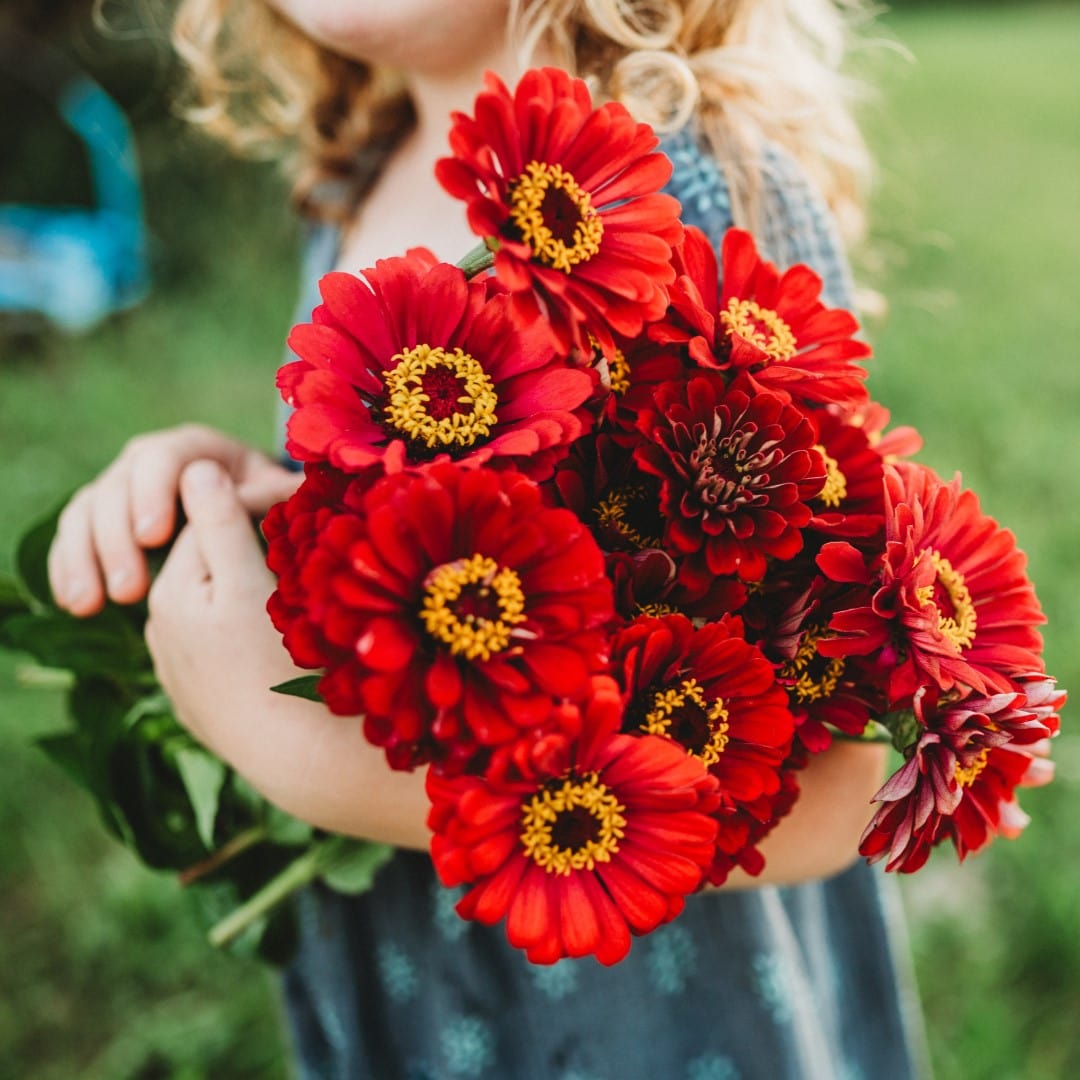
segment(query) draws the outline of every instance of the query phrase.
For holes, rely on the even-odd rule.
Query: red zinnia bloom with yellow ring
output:
[[[761,258],[750,233],[732,227],[723,236],[720,268],[710,242],[700,230],[687,228],[683,246],[676,254],[677,281],[671,288],[672,315],[648,331],[659,342],[686,342],[691,359],[699,366],[747,373],[762,388],[785,394],[802,406],[840,405],[850,409],[867,401],[866,370],[857,361],[870,355],[870,346],[854,337],[859,328],[857,320],[845,309],[827,307],[821,300],[822,278],[807,266],[800,263],[781,273],[774,264]]]
[[[545,508],[537,485],[513,471],[469,470],[444,462],[423,471],[384,476],[353,501],[350,510],[321,523],[318,535],[306,547],[299,579],[300,597],[278,625],[288,635],[290,618],[312,626],[336,648],[328,653],[320,690],[332,712],[354,713],[359,700],[368,740],[385,748],[391,766],[405,769],[433,760],[450,769],[462,767],[481,749],[491,750],[541,726],[551,713],[552,699],[580,695],[605,661],[604,627],[612,617],[612,588],[605,576],[604,557],[584,525],[568,510]]]
[[[725,618],[697,629],[683,614],[639,617],[615,634],[610,644],[611,668],[625,695],[624,730],[657,735],[670,739],[688,755],[697,760],[719,781],[717,856],[708,876],[711,882],[721,884],[734,863],[763,866],[759,860],[740,858],[744,844],[750,846],[765,834],[759,829],[749,842],[752,810],[760,800],[775,797],[781,790],[781,769],[791,748],[795,724],[785,691],[778,685],[774,668],[758,648],[745,641],[738,618]]]
[[[904,705],[921,685],[932,685],[946,691],[960,685],[981,694],[1012,691],[1017,673],[1042,671],[1041,636],[1035,627],[1046,621],[1026,571],[1026,558],[1012,534],[982,512],[976,494],[960,487],[958,478],[947,485],[928,468],[908,462],[885,467],[885,552],[868,563],[849,543],[826,543],[816,561],[830,580],[869,586],[869,599],[864,605],[839,611],[830,621],[831,636],[817,643],[822,656],[872,655],[891,672],[888,691],[891,706]]]
[[[427,789],[432,802],[428,823],[433,832],[431,851],[435,868],[444,886],[471,885],[457,907],[458,914],[491,926],[505,917],[508,940],[534,963],[553,963],[561,958],[591,955],[610,966],[628,954],[633,935],[646,934],[682,912],[686,895],[698,888],[714,852],[716,783],[696,760],[666,738],[617,734],[621,710],[619,690],[609,678],[598,677],[582,704],[582,732],[558,775],[518,781],[476,776],[444,777],[429,771]]]
[[[612,331],[632,338],[646,322],[662,317],[668,303],[667,285],[674,279],[670,252],[682,235],[678,200],[659,192],[671,176],[671,161],[656,150],[659,140],[648,125],[636,123],[624,106],[611,101],[594,108],[586,83],[556,68],[528,70],[512,94],[494,74],[487,73],[472,116],[455,113],[450,138],[453,156],[438,162],[436,175],[446,191],[467,203],[470,228],[494,251],[495,274],[513,293],[515,314],[523,326],[547,319],[562,351],[575,347],[589,353],[588,333],[612,349]]]
[[[449,459],[471,466],[489,463],[511,463],[538,480],[550,475],[558,458],[592,423],[586,404],[599,378],[556,357],[541,327],[518,329],[509,313],[509,296],[493,294],[490,280],[467,281],[461,270],[438,262],[430,252],[416,248],[403,257],[381,260],[361,277],[336,271],[320,281],[323,303],[313,311],[312,322],[294,327],[288,342],[300,359],[279,369],[278,384],[283,396],[295,410],[289,420],[287,451],[305,462],[326,461],[348,472],[359,472],[374,466],[389,472]]]

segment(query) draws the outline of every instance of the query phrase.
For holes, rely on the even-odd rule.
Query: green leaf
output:
[[[17,575],[25,593],[40,604],[48,608],[56,607],[48,580],[47,555],[56,531],[59,514],[69,499],[65,498],[54,510],[34,524],[23,534],[16,549],[15,562]]]
[[[300,846],[310,842],[313,834],[312,826],[266,803],[265,826],[267,839],[273,843],[285,846]]]
[[[89,739],[83,732],[66,732],[39,738],[37,744],[47,757],[63,770],[74,783],[88,792],[95,799],[101,819],[108,830],[125,844],[132,845],[132,836],[122,813],[112,801],[105,766],[101,759],[93,754]]]
[[[85,619],[78,619],[65,613],[56,612],[15,615],[6,619],[0,627],[0,644],[27,652],[44,666],[71,670],[78,675],[96,676],[111,675],[121,679],[145,675],[151,667],[148,653],[141,638],[115,609],[107,609],[98,615]]]
[[[178,751],[173,757],[194,811],[196,828],[200,839],[210,851],[214,846],[214,829],[221,792],[227,775],[227,768],[220,760],[195,747]]]
[[[328,886],[339,892],[352,895],[363,893],[371,889],[376,872],[393,856],[395,849],[388,845],[359,840],[353,840],[336,847],[332,856],[322,870],[320,877]]]
[[[113,681],[95,676],[88,676],[77,680],[68,695],[68,708],[69,714],[76,727],[87,735],[93,749],[104,751],[124,732],[126,718],[132,707],[132,692]]]
[[[126,820],[132,836],[131,844],[145,863],[156,869],[182,869],[206,857],[208,850],[198,832],[193,805],[174,761],[175,753],[167,753],[164,743],[174,736],[189,739],[172,717],[151,715],[145,717],[116,742],[108,762],[109,791],[113,801]]]
[[[90,764],[90,756],[87,752],[86,737],[79,732],[65,732],[38,738],[36,742],[39,747],[51,761],[59,767],[78,785],[94,795],[98,795],[98,786]]]
[[[271,687],[272,691],[285,695],[298,697],[303,699],[322,703],[322,699],[316,689],[321,676],[301,676]]]
[[[0,575],[0,624],[6,618],[12,615],[25,613],[30,610],[29,605],[18,583],[14,578],[4,575]]]

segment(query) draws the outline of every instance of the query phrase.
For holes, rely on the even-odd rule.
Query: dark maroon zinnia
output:
[[[635,459],[644,471],[661,478],[660,508],[666,520],[664,546],[676,559],[682,557],[681,572],[698,581],[716,575],[736,574],[747,582],[764,578],[767,557],[790,559],[803,545],[801,530],[812,518],[809,501],[821,491],[827,477],[822,456],[814,447],[815,432],[807,417],[780,397],[767,392],[754,393],[738,380],[727,389],[721,375],[703,371],[683,383],[664,383],[653,393],[653,406],[642,411],[637,424],[646,441],[635,450]]]

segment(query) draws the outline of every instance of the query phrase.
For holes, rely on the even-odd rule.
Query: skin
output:
[[[334,716],[317,704],[270,693],[268,687],[298,675],[264,609],[275,580],[266,568],[251,520],[293,491],[300,479],[250,447],[208,427],[186,425],[134,438],[102,475],[78,492],[62,517],[50,558],[50,580],[59,603],[80,617],[99,611],[106,597],[127,604],[148,595],[147,639],[159,678],[186,727],[276,805],[321,828],[423,850],[428,843],[423,775],[390,772],[381,752],[364,741],[359,724]],[[460,208],[434,181],[433,162],[446,152],[447,116],[452,109],[469,109],[486,68],[513,82],[519,73],[502,37],[506,0],[481,0],[449,6],[440,0],[405,0],[395,5],[331,0],[273,0],[278,10],[310,35],[355,59],[393,62],[405,73],[418,110],[417,126],[392,155],[358,215],[345,231],[340,264],[345,270],[372,265],[375,259],[421,243],[453,262],[475,245]],[[836,873],[851,863],[887,758],[882,747],[840,744],[814,759],[802,776],[803,794],[794,811],[763,844],[768,868],[756,880],[736,871],[726,888],[799,882]],[[167,542],[175,530],[178,498],[187,521],[151,589],[143,551]]]

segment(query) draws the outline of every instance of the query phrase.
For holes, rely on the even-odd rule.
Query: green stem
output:
[[[494,263],[494,252],[485,241],[467,253],[456,265],[464,272],[466,278],[471,278],[481,272],[491,268]]]
[[[180,884],[186,887],[206,876],[268,837],[268,830],[262,825],[252,827],[239,833],[215,852],[211,853],[208,857],[184,869],[179,875]]]
[[[72,672],[63,669],[46,667],[30,664],[16,666],[16,680],[18,685],[24,688],[51,690],[63,690],[70,689],[76,680]]]
[[[332,836],[314,845],[290,863],[276,876],[227,916],[212,927],[208,935],[209,942],[216,947],[227,945],[251,925],[287,897],[315,880],[335,857],[341,847],[353,843],[348,837]]]

